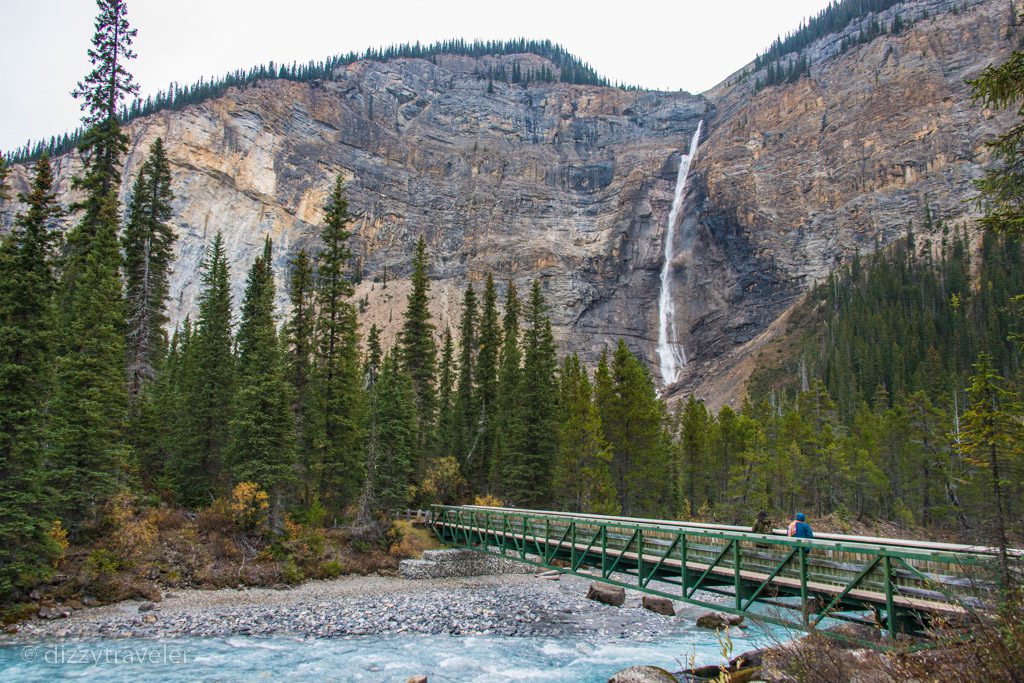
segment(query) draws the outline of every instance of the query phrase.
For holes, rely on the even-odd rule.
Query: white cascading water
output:
[[[681,156],[673,200],[668,218],[664,241],[664,259],[661,275],[661,288],[659,298],[659,331],[657,349],[663,386],[673,384],[678,378],[680,368],[687,363],[685,351],[678,341],[675,318],[675,308],[671,293],[672,285],[672,264],[675,233],[685,199],[686,182],[692,162],[696,154],[703,121],[700,121],[690,143],[689,154]]]

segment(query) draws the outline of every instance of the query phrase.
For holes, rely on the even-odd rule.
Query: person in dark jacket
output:
[[[790,524],[788,528],[788,536],[796,538],[813,538],[813,532],[809,524],[806,523],[804,513],[797,513],[795,518]]]

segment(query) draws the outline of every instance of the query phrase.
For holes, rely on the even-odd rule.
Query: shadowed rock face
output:
[[[890,240],[923,215],[925,197],[937,215],[966,219],[972,207],[963,203],[986,160],[983,140],[1010,120],[972,107],[964,80],[1008,55],[1013,44],[1003,38],[1009,10],[1003,0],[987,0],[956,14],[943,10],[947,0],[924,0],[901,6],[904,20],[930,12],[910,29],[832,57],[842,37],[828,37],[812,46],[812,78],[753,94],[752,77],[737,85],[734,78],[702,96],[549,83],[489,85],[474,73],[518,60],[524,73],[546,63],[535,55],[475,58],[449,56],[351,64],[331,82],[268,81],[177,112],[164,112],[133,122],[123,189],[127,191],[152,140],[163,136],[173,170],[178,257],[172,277],[171,315],[176,323],[195,308],[202,252],[218,229],[224,233],[237,305],[247,270],[268,233],[274,240],[280,306],[285,309],[287,261],[302,246],[316,252],[323,204],[337,173],[345,177],[355,223],[353,246],[364,277],[355,297],[369,301],[361,320],[384,327],[386,343],[400,325],[414,241],[424,233],[432,255],[433,305],[440,327],[458,319],[461,288],[492,271],[502,291],[510,278],[525,292],[534,277],[542,280],[560,344],[591,362],[620,336],[656,370],[657,304],[663,239],[680,156],[702,118],[705,134],[693,166],[673,263],[678,327],[689,359],[677,390],[696,391],[717,404],[734,397],[741,379],[711,386],[749,352],[749,344],[813,282],[845,255]],[[55,160],[64,198],[77,160]],[[14,189],[25,189],[29,170],[14,168]],[[373,282],[388,269],[388,288]]]

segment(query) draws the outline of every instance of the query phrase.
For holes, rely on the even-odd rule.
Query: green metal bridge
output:
[[[823,534],[811,539],[792,539],[778,532],[766,536],[733,526],[477,506],[433,506],[427,523],[443,542],[697,605],[805,631],[814,630],[826,620],[843,620],[883,628],[890,643],[897,634],[922,635],[939,620],[956,623],[974,609],[984,609],[993,595],[998,559],[995,549],[977,546]],[[874,642],[838,635],[842,639],[874,646]],[[729,596],[727,601],[712,601],[710,594]]]

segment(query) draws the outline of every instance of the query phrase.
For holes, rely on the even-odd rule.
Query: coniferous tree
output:
[[[514,479],[514,470],[519,457],[523,431],[522,426],[521,396],[522,377],[519,322],[520,304],[514,282],[510,281],[507,288],[503,321],[498,393],[498,431],[495,449],[495,461],[492,465],[491,488],[507,496],[509,483]]]
[[[222,236],[218,231],[207,251],[203,266],[201,291],[198,302],[198,317],[190,334],[187,329],[182,339],[180,377],[181,392],[184,397],[176,442],[173,446],[166,474],[177,501],[188,506],[208,504],[228,487],[225,464],[235,385],[235,360],[233,352],[232,311],[229,269]]]
[[[1024,410],[1017,396],[1005,388],[1003,380],[994,369],[990,355],[983,353],[979,355],[967,394],[970,404],[961,419],[958,446],[960,452],[968,462],[984,474],[980,478],[981,490],[987,492],[985,521],[989,535],[1000,552],[1001,573],[1006,586],[1011,578],[1008,551],[1011,536],[1021,530],[1022,511],[1019,496],[1010,493],[1015,487],[1018,492],[1024,437],[1020,416]],[[1017,480],[1018,487],[1013,486],[1013,479]]]
[[[357,524],[365,527],[373,522],[372,513],[407,505],[410,493],[410,479],[415,467],[414,456],[417,435],[415,389],[411,378],[399,365],[393,353],[389,353],[382,362],[380,373],[370,393],[370,411],[367,453],[366,475],[360,500],[360,509]]]
[[[417,243],[411,278],[412,288],[409,295],[402,328],[399,338],[399,357],[402,367],[412,378],[416,390],[417,408],[417,444],[416,453],[417,471],[423,472],[429,451],[435,422],[436,344],[434,338],[434,327],[430,320],[429,297],[428,259],[425,239],[422,234]]]
[[[272,242],[267,237],[262,255],[258,256],[250,270],[241,309],[241,318],[237,337],[238,355],[238,380],[230,429],[231,437],[229,449],[234,480],[257,482],[269,495],[271,528],[276,531],[283,530],[285,502],[294,483],[295,437],[290,388],[285,379],[285,361],[277,335],[274,308],[275,293],[272,264]]]
[[[529,326],[524,335],[523,350],[524,359],[521,391],[522,436],[520,456],[511,484],[513,500],[528,507],[541,505],[548,499],[551,469],[557,449],[557,404],[558,400],[556,375],[557,361],[551,325],[539,280],[534,280],[526,316]]]
[[[475,468],[470,462],[478,456],[478,413],[476,405],[475,386],[477,340],[477,309],[475,292],[470,281],[465,291],[460,326],[460,343],[459,372],[456,393],[456,411],[457,420],[456,443],[456,452],[463,470],[463,476],[470,481]]]
[[[488,273],[484,293],[477,342],[476,375],[476,407],[479,412],[478,425],[480,440],[478,448],[479,456],[475,461],[474,476],[471,482],[478,491],[487,488],[488,479],[495,457],[495,449],[497,433],[497,407],[499,350],[501,343],[501,330],[499,324],[497,305],[497,295],[492,275]]]
[[[558,451],[552,475],[553,500],[561,509],[573,512],[616,515],[620,510],[611,474],[611,450],[604,438],[598,410],[592,399],[592,389],[586,371],[581,365],[577,356],[573,354],[565,359],[560,382],[560,413],[558,433]]]
[[[456,437],[458,430],[458,419],[456,409],[456,400],[455,389],[456,369],[454,355],[454,345],[450,328],[446,327],[443,338],[441,358],[438,379],[438,421],[436,447],[436,456],[441,457],[448,457],[456,453]]]
[[[595,380],[597,401],[606,439],[612,448],[613,460],[613,477],[623,514],[651,516],[667,514],[671,498],[671,483],[665,474],[672,470],[669,460],[662,425],[664,409],[657,397],[649,371],[629,350],[624,341],[620,340],[617,346],[610,365],[604,357],[600,360]]]
[[[52,366],[54,347],[54,298],[56,287],[55,265],[58,237],[55,224],[62,212],[55,199],[52,188],[53,179],[48,156],[44,154],[35,165],[35,175],[30,192],[18,197],[27,207],[15,219],[12,231],[0,240],[0,600],[4,600],[18,591],[47,577],[52,570],[47,532],[54,511],[49,504],[43,468],[46,442],[46,416],[44,408],[53,388]]]
[[[364,373],[366,380],[367,389],[372,388],[377,378],[380,371],[382,359],[382,350],[380,340],[380,334],[379,330],[375,324],[371,324],[367,339],[367,349]]]
[[[974,99],[989,108],[998,109],[1017,106],[1018,123],[990,144],[994,158],[1000,163],[986,171],[985,175],[975,182],[988,209],[979,222],[986,229],[1013,234],[1024,238],[1024,172],[1021,168],[1021,160],[1024,156],[1024,126],[1020,120],[1024,115],[1024,105],[1020,104],[1024,94],[1024,51],[1018,50],[1013,52],[1006,62],[998,66],[991,65],[984,70],[977,79],[969,81]]]
[[[677,418],[679,422],[679,446],[680,468],[683,480],[682,492],[685,497],[686,509],[678,511],[694,518],[706,499],[703,483],[708,481],[707,475],[709,471],[708,455],[710,436],[710,417],[704,403],[692,396],[689,396]]]
[[[123,239],[127,327],[126,331],[127,371],[129,400],[137,398],[144,383],[154,379],[166,345],[166,302],[169,292],[168,276],[173,256],[172,247],[176,237],[169,224],[172,213],[171,202],[173,198],[170,169],[161,138],[156,138],[134,184]]]
[[[183,355],[191,335],[191,321],[186,318],[181,329],[174,332],[164,354],[160,360],[155,379],[144,386],[136,403],[131,427],[132,433],[131,439],[138,464],[141,483],[146,490],[155,490],[169,500],[174,495],[169,474],[174,458],[181,449],[180,439],[184,431],[182,427],[184,386],[182,380]]]
[[[319,397],[317,415],[321,450],[313,474],[313,486],[327,510],[336,515],[347,505],[354,501],[362,483],[366,401],[361,360],[359,354],[356,310],[349,300],[355,290],[347,273],[351,256],[348,225],[351,221],[342,178],[339,174],[325,209],[325,224],[321,232],[322,249],[317,258],[316,382]]]
[[[78,147],[85,162],[83,174],[74,184],[85,196],[75,208],[82,212],[78,224],[69,232],[61,284],[62,294],[59,341],[60,355],[56,363],[56,389],[51,412],[53,416],[54,474],[61,483],[64,516],[73,528],[88,518],[94,518],[99,509],[124,483],[129,456],[124,437],[127,414],[127,393],[124,380],[125,346],[125,321],[118,240],[120,165],[128,140],[120,125],[117,111],[123,98],[138,91],[124,63],[134,56],[130,47],[135,31],[128,26],[123,0],[98,0],[99,13],[89,56],[94,68],[73,92],[82,99],[87,128]]]
[[[286,377],[291,388],[293,416],[296,434],[297,458],[302,478],[301,501],[302,507],[308,510],[313,503],[313,493],[311,471],[315,468],[316,448],[314,441],[316,434],[315,423],[311,424],[315,410],[315,404],[313,379],[314,325],[315,319],[313,265],[305,249],[301,249],[292,261],[289,283],[289,296],[292,308],[290,316],[282,332],[286,346]]]

